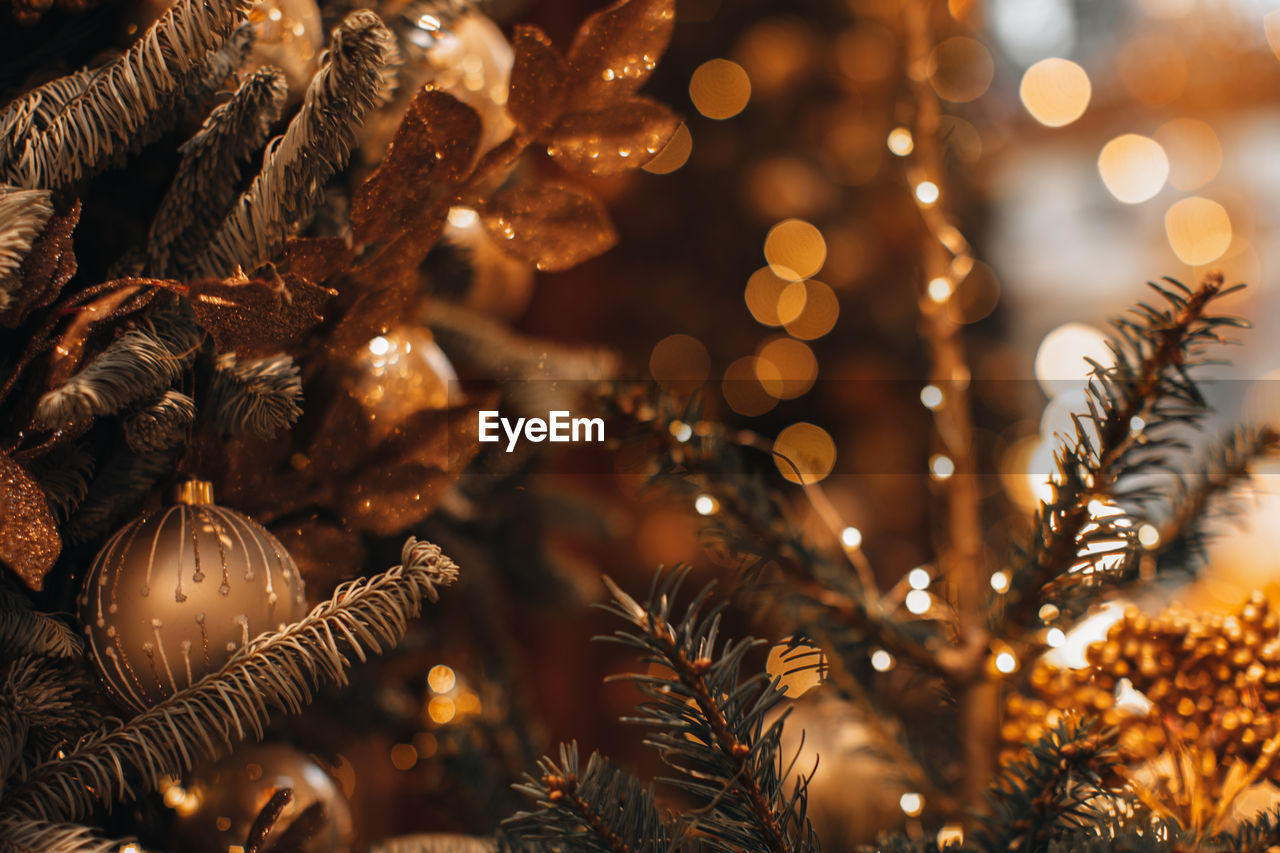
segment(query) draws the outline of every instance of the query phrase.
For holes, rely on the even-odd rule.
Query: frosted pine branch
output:
[[[15,156],[19,153],[18,141],[24,139],[32,132],[43,133],[68,104],[82,94],[94,78],[95,70],[83,69],[40,85],[7,106],[0,114],[0,139],[10,140],[11,144],[0,147],[0,173],[7,173]]]
[[[86,367],[60,387],[44,394],[37,404],[36,416],[39,423],[48,429],[57,429],[87,418],[112,414],[137,401],[160,393],[175,381],[191,361],[202,342],[204,333],[197,325],[177,314],[162,314],[148,319],[112,343]]]
[[[345,683],[352,657],[364,662],[370,652],[377,654],[394,646],[403,637],[409,619],[419,614],[422,600],[438,601],[437,587],[454,583],[458,567],[433,544],[410,537],[402,549],[402,564],[375,576],[342,584],[330,599],[301,620],[278,632],[265,632],[235,654],[226,665],[125,723],[104,728],[85,738],[63,758],[52,759],[32,768],[23,784],[12,789],[0,806],[0,837],[12,832],[15,825],[28,820],[77,820],[88,814],[99,804],[112,804],[156,788],[165,775],[179,775],[201,759],[212,758],[250,735],[260,740],[272,711],[299,713],[322,683]]]
[[[206,250],[193,263],[193,273],[210,277],[230,275],[238,269],[253,269],[275,256],[289,234],[308,221],[323,200],[323,186],[346,162],[363,118],[378,99],[393,39],[377,15],[367,9],[351,12],[335,30],[321,67],[309,85],[301,108],[283,135],[269,142],[262,168],[215,234]]]
[[[130,845],[131,839],[108,840],[98,837],[89,827],[67,823],[53,823],[42,821],[15,821],[5,827],[7,835],[0,843],[0,851],[18,853],[37,851],[41,853],[115,853]]]
[[[16,593],[0,589],[0,658],[11,659],[24,655],[60,658],[77,658],[83,653],[81,640],[70,627],[54,617],[32,609],[25,599]]]
[[[5,166],[5,181],[28,188],[60,188],[101,170],[134,145],[140,133],[153,127],[158,115],[169,111],[193,74],[198,74],[210,51],[219,46],[248,12],[248,0],[178,0],[120,59],[92,73],[83,91],[62,105],[43,128],[31,124],[24,135],[12,142],[19,155]],[[24,103],[34,96],[29,94],[15,108],[31,113],[34,108]],[[80,79],[66,83],[63,90],[84,81]]]
[[[256,70],[241,84],[230,100],[213,110],[197,133],[180,148],[182,159],[176,175],[152,222],[149,238],[149,267],[152,274],[162,276],[178,274],[207,242],[232,205],[243,163],[264,144],[270,127],[280,115],[287,89],[283,73],[271,66]]]
[[[192,398],[176,390],[168,390],[155,400],[130,414],[124,419],[123,426],[126,442],[134,451],[163,450],[178,445],[184,438],[195,420],[196,408]]]
[[[294,423],[302,412],[299,402],[303,393],[298,367],[289,356],[279,355],[239,363],[233,352],[219,356],[210,389],[209,410],[218,429],[227,434],[252,433],[263,438],[271,438]]]
[[[173,449],[161,451],[149,451],[133,454],[125,452],[112,455],[91,483],[87,495],[63,528],[64,536],[71,541],[86,541],[104,534],[128,513],[136,509],[147,494],[161,479],[171,474],[177,452]]]
[[[51,194],[45,190],[23,190],[0,184],[0,313],[8,307],[12,295],[20,285],[17,274],[22,263],[42,229],[52,215]]]

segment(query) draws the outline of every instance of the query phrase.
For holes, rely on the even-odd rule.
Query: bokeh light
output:
[[[829,434],[819,426],[804,421],[784,428],[778,435],[773,446],[775,464],[784,477],[792,482],[804,484],[817,483],[826,477],[834,467],[836,456],[835,443]]]
[[[821,232],[813,225],[803,220],[793,218],[782,221],[771,228],[766,237],[764,249],[766,259],[776,276],[793,281],[808,278],[818,273],[826,259],[826,244]]]
[[[920,203],[927,206],[936,203],[940,196],[940,190],[936,183],[926,180],[918,183],[915,188],[915,196]]]
[[[649,367],[651,375],[664,386],[677,389],[686,389],[691,385],[699,385],[710,376],[710,356],[700,340],[685,334],[673,334],[656,343],[651,352]]]
[[[754,356],[747,356],[736,360],[726,369],[721,386],[722,395],[733,411],[743,416],[756,416],[766,413],[776,405],[777,398],[769,394],[762,385],[758,376],[762,373],[766,375],[771,383],[781,383],[781,378],[776,367],[769,363],[759,364],[760,360]]]
[[[756,368],[758,381],[767,393],[779,399],[793,399],[806,393],[811,388],[817,377],[818,365],[812,350],[803,342],[789,338],[774,338],[761,346],[757,354]]]
[[[813,340],[828,334],[835,325],[839,314],[839,301],[831,287],[818,280],[811,279],[792,283],[782,292],[778,302],[778,313],[788,334],[801,340]]]
[[[1084,113],[1090,101],[1092,89],[1088,75],[1080,65],[1062,58],[1048,58],[1034,64],[1024,73],[1020,86],[1020,97],[1028,112],[1040,123],[1050,127],[1061,127],[1072,123]]]
[[[1108,345],[1106,336],[1096,328],[1085,324],[1072,322],[1058,327],[1045,336],[1037,351],[1034,364],[1035,375],[1045,393],[1051,397],[1074,388],[1081,388],[1094,370],[1088,358],[1106,367],[1113,363],[1114,357]]]
[[[779,302],[782,295],[792,281],[779,277],[770,266],[759,268],[748,280],[744,296],[749,311],[757,322],[767,326],[781,326],[785,321],[779,313]],[[788,307],[797,313],[803,309],[803,304],[796,306],[789,302]],[[795,314],[791,314],[785,319],[793,319]]]
[[[937,45],[929,58],[928,71],[931,84],[940,97],[949,101],[960,103],[972,101],[985,94],[994,77],[995,65],[990,53],[980,41],[963,36],[954,36],[944,40]]]
[[[890,151],[895,155],[904,157],[910,154],[914,149],[914,140],[911,131],[904,127],[897,127],[892,130],[888,136],[887,141],[887,145]]]
[[[1154,139],[1136,134],[1126,134],[1110,140],[1103,148],[1098,159],[1098,168],[1104,184],[1110,193],[1121,202],[1135,204],[1151,199],[1162,189],[1170,171],[1169,161],[1162,147]]]
[[[687,126],[682,122],[672,136],[660,151],[642,167],[645,171],[655,174],[669,174],[681,168],[687,161],[692,151],[692,136]]]
[[[1221,204],[1205,198],[1193,196],[1179,201],[1171,206],[1165,216],[1166,233],[1171,247],[1180,260],[1189,265],[1196,266],[1210,263],[1220,258],[1230,245],[1232,237],[1232,227],[1227,211]]]
[[[751,82],[747,72],[737,63],[724,59],[713,59],[704,63],[695,70],[690,82],[689,93],[696,109],[705,117],[721,120],[735,116],[745,108],[750,98]]]
[[[412,769],[416,764],[419,758],[417,750],[413,745],[401,743],[393,746],[390,752],[390,759],[392,764],[397,770],[406,771]]]
[[[998,304],[1000,296],[1000,286],[993,269],[985,263],[975,262],[967,275],[955,287],[947,304],[948,315],[953,321],[963,324],[975,323],[988,317]]]
[[[1218,173],[1221,167],[1223,155],[1221,144],[1213,127],[1204,121],[1188,118],[1177,118],[1166,123],[1156,130],[1154,138],[1164,148],[1170,164],[1169,183],[1178,189],[1190,191],[1209,183]]]
[[[445,665],[435,665],[428,671],[428,685],[433,692],[440,693],[446,693],[454,689],[456,685],[456,675],[453,669]]]

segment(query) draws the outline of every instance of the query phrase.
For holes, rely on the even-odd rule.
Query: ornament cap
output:
[[[211,482],[197,479],[191,479],[178,484],[175,490],[174,497],[175,503],[194,506],[213,505],[214,501],[213,494],[213,487]]]

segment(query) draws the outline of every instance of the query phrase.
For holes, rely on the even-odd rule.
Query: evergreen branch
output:
[[[1249,480],[1252,466],[1255,462],[1280,450],[1280,433],[1270,427],[1253,428],[1240,427],[1220,438],[1215,446],[1206,454],[1193,481],[1189,483],[1180,477],[1169,517],[1160,525],[1160,540],[1154,551],[1158,558],[1174,557],[1178,563],[1204,559],[1205,534],[1203,527],[1214,501],[1228,494],[1238,485]]]
[[[159,481],[171,474],[178,454],[174,449],[160,451],[148,451],[140,453],[120,452],[112,455],[90,484],[88,492],[62,531],[69,541],[84,542],[105,534],[127,514],[137,509],[143,499]]]
[[[0,588],[0,659],[12,659],[24,656],[39,656],[57,658],[79,658],[83,652],[83,645],[78,635],[68,626],[57,618],[33,609],[24,596],[13,591]]]
[[[265,632],[237,652],[226,665],[124,723],[108,725],[83,740],[63,758],[52,759],[32,768],[24,784],[12,789],[0,807],[0,833],[25,820],[78,820],[100,803],[108,805],[156,788],[166,775],[180,775],[200,759],[210,759],[250,734],[260,740],[272,710],[298,714],[322,683],[345,683],[352,656],[364,663],[370,651],[376,654],[395,645],[403,636],[409,619],[419,614],[422,599],[438,601],[437,586],[455,582],[458,568],[436,546],[410,537],[402,550],[402,564],[375,576],[345,583],[306,617],[280,631]]]
[[[1103,778],[1114,771],[1115,761],[1110,733],[1098,733],[1094,726],[1068,714],[1054,729],[1026,749],[1026,755],[1002,768],[986,796],[991,812],[981,818],[981,825],[971,836],[974,849],[990,853],[1005,853],[1010,850],[1041,850],[1054,838],[1085,828],[1088,835],[1104,819],[1100,809],[1106,793]]]
[[[561,744],[559,764],[547,756],[539,761],[537,775],[526,774],[526,782],[516,788],[538,802],[538,810],[519,813],[503,822],[504,832],[534,846],[597,853],[666,853],[674,848],[672,829],[659,814],[652,790],[631,774],[617,767],[597,753],[590,755],[585,773],[580,772],[577,744]]]
[[[272,438],[281,430],[289,428],[302,413],[300,403],[302,388],[298,367],[291,357],[283,354],[239,363],[234,353],[225,353],[218,358],[210,387],[208,407],[217,428],[225,434],[254,434],[262,438]]]
[[[106,67],[67,82],[59,91],[63,93],[85,82],[83,90],[60,106],[43,128],[30,123],[24,136],[14,140],[18,158],[6,166],[5,181],[28,188],[60,188],[100,171],[152,132],[158,123],[171,115],[172,105],[194,73],[198,75],[209,51],[218,47],[246,15],[250,4],[245,0],[177,0],[123,56]],[[17,109],[30,116],[38,109],[29,103],[35,95],[36,102],[43,101],[48,87],[43,91],[26,97]]]
[[[4,311],[10,303],[12,294],[22,283],[16,278],[20,267],[36,239],[53,213],[50,191],[44,190],[23,190],[0,184],[0,312]]]
[[[94,458],[84,444],[78,443],[64,446],[53,452],[38,457],[32,462],[30,470],[40,486],[52,511],[61,519],[67,519],[88,493],[90,480],[94,469]]]
[[[729,851],[817,851],[817,841],[806,817],[807,778],[799,778],[790,797],[784,790],[787,775],[779,745],[785,711],[765,727],[765,717],[785,699],[776,682],[760,674],[741,680],[740,672],[745,656],[762,642],[750,638],[716,648],[723,602],[703,610],[709,597],[709,587],[696,596],[678,621],[672,620],[673,603],[686,572],[678,571],[665,578],[655,577],[648,601],[642,606],[607,580],[615,600],[606,609],[637,627],[637,632],[618,631],[609,639],[642,652],[644,664],[656,663],[671,670],[673,675],[629,675],[651,703],[640,707],[641,716],[631,719],[654,730],[646,740],[681,777],[667,780],[698,801],[702,807],[687,818],[692,828],[713,848]]]
[[[0,839],[0,853],[116,853],[131,844],[131,839],[108,840],[97,837],[89,827],[68,823],[61,823],[33,820],[14,820],[4,826],[6,835]]]
[[[18,151],[17,142],[33,131],[44,132],[56,116],[65,109],[66,105],[83,93],[94,77],[96,71],[83,69],[65,76],[53,79],[33,89],[22,97],[7,105],[0,114],[0,139],[9,140],[11,144],[0,147],[0,173],[7,173],[13,157]]]
[[[1013,628],[1021,630],[1032,623],[1047,584],[1063,575],[1055,590],[1087,577],[1090,585],[1127,572],[1137,550],[1134,519],[1125,511],[1098,514],[1096,500],[1140,504],[1152,499],[1151,489],[1141,486],[1141,476],[1160,470],[1176,471],[1169,454],[1186,449],[1177,429],[1197,426],[1209,409],[1188,371],[1203,361],[1207,345],[1224,342],[1219,329],[1245,325],[1236,318],[1208,314],[1209,304],[1239,288],[1224,288],[1221,275],[1208,275],[1195,292],[1168,278],[1166,287],[1150,285],[1168,305],[1160,310],[1142,302],[1134,311],[1137,317],[1114,319],[1110,348],[1115,360],[1110,368],[1094,363],[1094,374],[1086,388],[1089,412],[1075,415],[1075,434],[1058,448],[1052,499],[1044,503],[1035,518],[1036,536],[1013,568],[1004,611]]]
[[[205,244],[231,208],[243,165],[265,142],[271,125],[278,119],[286,97],[286,85],[283,73],[269,66],[254,71],[238,88],[229,100],[212,111],[196,134],[179,148],[182,157],[177,173],[152,221],[148,242],[148,266],[151,273],[160,277],[178,275]]]
[[[36,418],[41,426],[53,430],[93,417],[114,414],[134,402],[161,393],[180,377],[202,343],[204,332],[198,325],[177,314],[165,313],[151,316],[113,342],[87,366],[60,387],[44,394],[37,403]]]
[[[360,10],[350,13],[334,31],[329,48],[309,86],[300,109],[283,135],[269,142],[261,171],[225,218],[203,252],[191,262],[195,273],[211,277],[228,276],[239,270],[253,270],[276,255],[289,234],[307,221],[322,201],[324,184],[345,164],[365,115],[377,100],[393,37],[374,12]]]
[[[123,429],[126,441],[130,448],[138,452],[166,450],[181,443],[194,423],[196,412],[194,400],[186,394],[173,390],[167,390],[159,397],[137,410],[130,412],[123,422]]]
[[[24,779],[29,762],[44,760],[57,746],[73,741],[83,733],[99,724],[100,718],[93,705],[85,701],[90,683],[84,671],[69,667],[63,662],[36,657],[20,657],[13,661],[0,688],[0,714],[6,724],[0,728],[0,787],[16,776]]]

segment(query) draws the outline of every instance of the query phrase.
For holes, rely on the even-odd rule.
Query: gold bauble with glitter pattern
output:
[[[306,614],[303,580],[290,555],[266,529],[242,514],[213,504],[210,484],[191,480],[180,487],[176,504],[125,524],[100,550],[86,576],[78,603],[79,619],[88,641],[89,654],[110,694],[120,705],[139,712],[222,667],[237,650],[263,631],[279,629]]]

